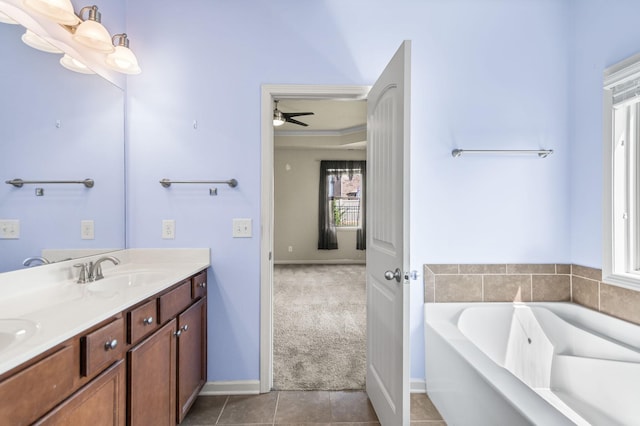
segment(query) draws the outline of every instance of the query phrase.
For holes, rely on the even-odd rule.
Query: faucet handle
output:
[[[80,268],[80,271],[77,283],[82,284],[86,283],[87,281],[87,269],[88,267],[86,263],[81,263],[72,265],[76,268]]]

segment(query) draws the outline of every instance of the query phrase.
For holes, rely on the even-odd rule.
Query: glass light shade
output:
[[[27,29],[21,38],[24,43],[31,47],[45,52],[52,53],[64,53],[60,50],[35,33],[28,29]]]
[[[280,126],[284,124],[286,120],[282,113],[277,108],[275,111],[274,109],[273,121],[273,125],[277,127],[278,126]]]
[[[73,6],[70,0],[23,0],[23,4],[28,8],[47,17],[52,20],[60,24],[74,26],[81,20],[75,15]]]
[[[2,12],[0,12],[0,21],[1,23],[17,25],[18,23],[10,17],[4,13]]]
[[[61,65],[70,70],[76,72],[86,74],[94,74],[96,73],[89,68],[83,63],[67,54],[65,54],[60,60]]]
[[[95,50],[107,53],[113,52],[114,50],[110,35],[104,26],[99,22],[92,20],[85,20],[76,29],[73,38],[80,43]]]
[[[114,52],[107,55],[105,61],[114,70],[127,74],[138,74],[141,72],[141,68],[139,67],[137,59],[134,53],[128,48],[124,46],[116,46]]]

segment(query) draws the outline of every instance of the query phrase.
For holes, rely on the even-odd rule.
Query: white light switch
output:
[[[162,223],[162,239],[175,239],[175,220],[163,220]]]
[[[86,240],[93,240],[94,238],[94,221],[92,220],[82,220],[81,223],[81,239]]]
[[[233,218],[233,238],[248,238],[252,237],[252,220],[248,218]]]
[[[20,239],[20,224],[19,220],[0,220],[0,239]]]

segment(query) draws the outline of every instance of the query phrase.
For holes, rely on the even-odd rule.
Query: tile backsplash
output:
[[[558,264],[425,264],[424,269],[425,303],[442,302],[457,302],[570,301],[640,325],[640,292],[602,283],[602,270],[578,265]]]

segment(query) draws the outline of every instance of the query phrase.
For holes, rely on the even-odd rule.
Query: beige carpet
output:
[[[364,389],[366,370],[366,282],[364,265],[275,265],[274,271],[273,318],[274,342],[274,390],[331,390]]]

